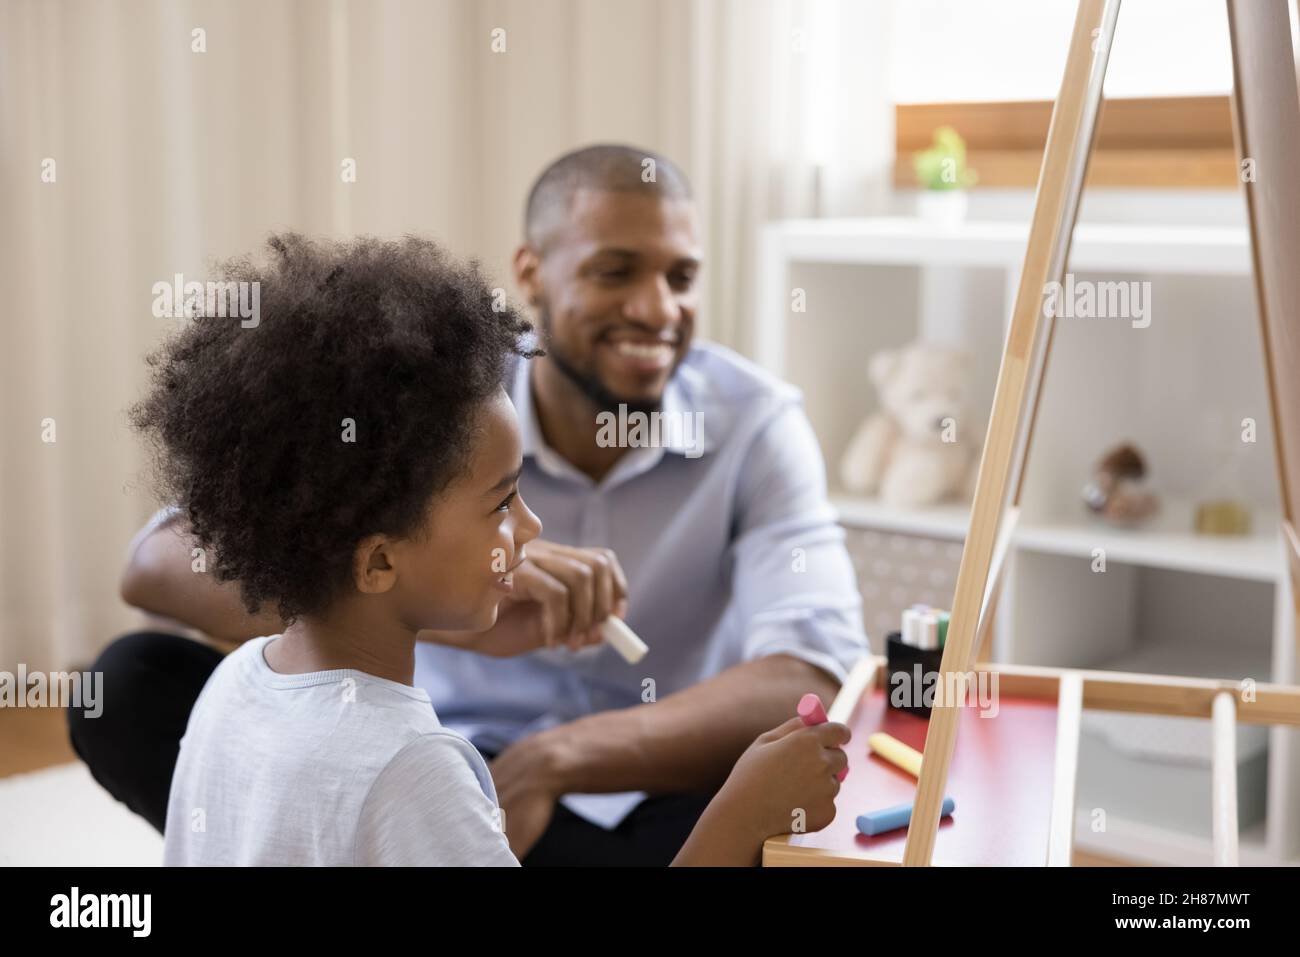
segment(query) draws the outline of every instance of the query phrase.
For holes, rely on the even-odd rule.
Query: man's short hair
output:
[[[679,167],[666,157],[653,151],[620,144],[599,144],[581,148],[565,154],[554,161],[541,173],[529,192],[525,213],[525,240],[537,251],[543,251],[554,230],[564,221],[575,193],[582,189],[612,192],[635,192],[667,200],[689,200],[692,196],[689,182]]]

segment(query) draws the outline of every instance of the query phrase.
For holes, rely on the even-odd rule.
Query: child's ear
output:
[[[372,535],[363,540],[357,547],[354,553],[353,576],[357,589],[364,594],[381,594],[390,590],[396,582],[397,573],[393,558],[392,540],[382,535]]]

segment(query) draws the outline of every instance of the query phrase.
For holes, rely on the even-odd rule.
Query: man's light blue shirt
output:
[[[520,494],[543,523],[542,539],[576,547],[607,547],[614,551],[629,581],[627,622],[651,649],[641,663],[630,665],[604,643],[575,653],[561,648],[503,660],[422,642],[417,645],[415,684],[428,692],[440,720],[487,752],[497,752],[524,735],[603,710],[639,706],[692,686],[737,664],[779,653],[806,660],[841,680],[867,648],[855,575],[835,513],[827,500],[824,461],[796,390],[718,344],[694,345],[665,388],[662,422],[689,422],[698,428],[662,428],[659,446],[631,448],[600,482],[594,482],[545,444],[533,404],[526,361],[520,363],[510,391],[520,421],[524,460]],[[602,823],[611,826],[636,803],[633,799]]]

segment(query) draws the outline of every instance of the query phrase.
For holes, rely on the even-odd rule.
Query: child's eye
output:
[[[517,491],[514,491],[494,510],[498,512],[504,512],[508,511],[517,495]]]

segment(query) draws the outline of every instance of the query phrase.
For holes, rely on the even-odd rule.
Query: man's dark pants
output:
[[[90,719],[80,711],[67,711],[72,745],[106,791],[163,832],[170,783],[189,714],[203,686],[224,655],[218,650],[187,638],[159,632],[134,632],[119,638],[103,652],[91,669],[103,674],[103,713]],[[647,799],[612,832],[591,824],[558,804],[550,827],[524,860],[527,866],[663,866],[672,861],[710,799],[700,795],[672,795]]]

